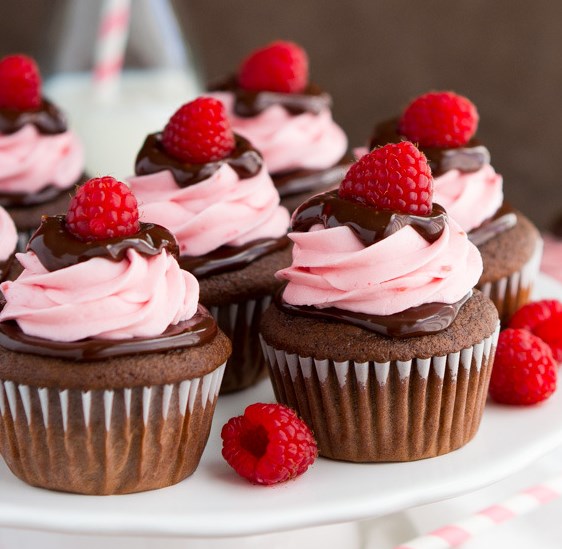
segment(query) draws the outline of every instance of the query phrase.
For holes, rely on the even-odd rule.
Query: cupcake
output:
[[[155,224],[139,223],[136,201],[127,186],[109,177],[91,180],[78,190],[66,216],[46,216],[28,244],[27,252],[16,255],[24,270],[18,278],[0,285],[6,302],[0,314],[0,451],[10,470],[30,485],[61,491],[95,495],[131,493],[165,487],[183,480],[196,469],[207,440],[225,362],[230,353],[230,342],[220,331],[210,314],[198,303],[198,280],[180,268],[176,260],[177,245],[169,230]]]
[[[415,142],[428,158],[435,180],[434,197],[461,226],[481,252],[484,268],[477,287],[492,300],[498,309],[501,321],[505,324],[516,310],[529,301],[539,268],[543,244],[538,231],[528,218],[504,201],[502,177],[490,166],[490,155],[486,147],[475,138],[479,117],[475,106],[466,98],[450,92],[430,92],[413,100],[400,117],[377,125],[371,140],[371,148],[393,142],[408,140]]]
[[[218,85],[210,87],[213,95],[224,103],[234,131],[247,138],[260,150],[285,207],[292,211],[303,201],[310,196],[337,186],[353,160],[347,153],[348,142],[345,133],[332,119],[331,108],[331,97],[315,84],[309,83],[307,53],[295,43],[278,41],[255,51],[243,61],[236,75]]]
[[[181,107],[172,117],[163,131],[148,136],[136,159],[136,175],[128,181],[141,205],[145,221],[166,225],[176,237],[180,251],[179,264],[199,279],[201,303],[208,307],[222,329],[233,341],[233,353],[227,364],[222,391],[229,392],[250,386],[265,374],[265,366],[259,342],[259,324],[262,313],[281,284],[273,277],[276,271],[289,265],[291,260],[289,241],[286,234],[290,219],[287,210],[279,205],[279,196],[264,165],[260,153],[245,139],[232,133],[221,102],[211,98],[200,98]]]
[[[69,190],[82,179],[84,164],[84,154],[82,146],[76,135],[68,129],[64,116],[56,106],[41,96],[41,78],[34,60],[22,55],[11,55],[0,60],[0,204],[12,215],[20,237],[20,249],[25,249],[25,244],[40,222],[43,214],[52,215],[66,211],[69,200]]]
[[[483,270],[480,254],[457,223],[437,204],[432,202],[432,176],[425,157],[412,143],[402,142],[381,147],[363,157],[351,167],[338,190],[315,196],[297,209],[292,218],[293,264],[277,274],[287,283],[261,321],[263,343],[277,400],[296,409],[314,432],[322,456],[340,460],[360,462],[409,461],[441,455],[463,446],[476,434],[484,407],[499,328],[497,311],[490,300],[473,288]]]

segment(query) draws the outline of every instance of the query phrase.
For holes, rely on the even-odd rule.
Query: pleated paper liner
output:
[[[254,384],[260,379],[267,376],[267,372],[259,338],[259,328],[263,312],[267,309],[271,302],[271,296],[267,295],[260,298],[252,299],[239,303],[217,306],[209,306],[208,309],[217,322],[218,326],[231,340],[233,344],[233,352],[227,363],[221,389],[221,394],[237,391],[248,387]]]
[[[32,485],[55,490],[88,494],[122,494],[162,488],[179,482],[192,474],[198,465],[207,440],[225,364],[202,377],[171,384],[110,390],[62,390],[18,384],[11,381],[0,381],[0,449],[5,461],[16,476]]]
[[[498,311],[502,326],[506,326],[514,313],[520,308],[531,300],[533,289],[539,273],[543,250],[543,240],[539,237],[535,250],[527,263],[519,270],[506,277],[505,277],[476,286],[484,295],[492,300]]]
[[[499,331],[499,325],[493,334],[471,347],[443,356],[405,361],[393,361],[384,363],[322,360],[290,354],[270,346],[261,338],[277,400],[295,409],[312,429],[318,443],[320,455],[333,459],[357,462],[377,462],[410,461],[432,457],[450,452],[464,445],[474,437],[478,429],[486,400],[489,382]]]

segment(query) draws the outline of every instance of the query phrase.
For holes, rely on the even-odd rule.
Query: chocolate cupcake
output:
[[[201,290],[201,302],[208,307],[222,330],[233,340],[233,353],[227,364],[221,391],[230,392],[252,385],[266,372],[259,342],[258,332],[262,311],[271,303],[271,297],[280,286],[273,273],[290,264],[290,246],[286,234],[289,223],[289,214],[279,203],[279,196],[266,170],[260,153],[244,138],[232,134],[221,103],[213,98],[200,98],[181,107],[168,123],[163,132],[149,135],[136,159],[136,176],[128,180],[140,203],[143,220],[166,225],[176,237],[180,250],[180,265],[198,278]]]
[[[450,92],[430,92],[413,100],[400,117],[378,124],[371,139],[370,148],[406,140],[414,141],[428,158],[435,180],[435,198],[468,234],[469,238],[479,249],[482,255],[484,270],[477,287],[492,300],[498,309],[501,321],[505,325],[516,310],[529,301],[539,269],[543,245],[538,229],[523,215],[504,201],[502,176],[496,173],[490,163],[490,152],[475,136],[479,118],[476,108],[468,99]]]
[[[55,105],[41,96],[41,78],[34,60],[22,55],[12,55],[0,60],[0,205],[6,208],[14,220],[20,237],[19,248],[23,251],[29,238],[40,223],[42,215],[53,215],[66,211],[70,197],[68,191],[83,179],[84,155],[82,146],[77,136],[67,128],[65,117]]]
[[[281,197],[281,204],[292,212],[302,202],[313,195],[337,186],[353,159],[347,152],[347,137],[341,128],[333,121],[331,113],[331,97],[317,85],[308,82],[308,58],[306,52],[296,44],[289,42],[277,41],[253,52],[241,65],[238,74],[210,88],[212,95],[224,103],[234,131],[250,140],[260,151]]]
[[[225,362],[230,353],[230,343],[207,311],[198,304],[198,280],[180,268],[176,259],[177,245],[171,233],[159,225],[139,223],[136,201],[125,185],[108,177],[86,182],[73,200],[67,216],[46,217],[30,241],[26,253],[17,255],[24,269],[20,278],[0,285],[6,301],[0,316],[0,452],[14,474],[29,484],[54,490],[96,495],[129,493],[161,488],[181,481],[195,471],[207,440]]]
[[[352,166],[338,190],[319,195],[304,203],[293,215],[290,237],[294,242],[293,265],[277,274],[288,283],[264,315],[261,327],[264,347],[277,400],[296,409],[312,429],[318,442],[320,455],[335,459],[360,462],[409,461],[441,455],[463,446],[476,434],[484,407],[499,329],[498,314],[492,302],[473,287],[482,272],[481,256],[460,227],[438,205],[431,202],[432,178],[425,158],[413,144],[391,144],[369,153]]]

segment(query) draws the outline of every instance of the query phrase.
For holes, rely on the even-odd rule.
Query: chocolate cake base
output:
[[[0,349],[0,452],[14,474],[29,484],[54,490],[94,495],[123,494],[160,488],[179,482],[191,474],[197,467],[208,437],[225,362],[230,352],[230,342],[220,331],[212,342],[205,345],[166,352],[113,358],[103,361],[78,363],[64,359],[48,358]]]
[[[447,329],[437,334],[401,340],[388,338],[352,325],[315,320],[286,314],[272,304],[261,321],[264,350],[277,400],[294,408],[312,429],[318,443],[320,455],[334,459],[359,462],[409,461],[437,456],[461,447],[474,437],[479,426],[486,398],[499,329],[497,313],[491,301],[477,291],[461,309],[454,323]]]
[[[259,340],[259,327],[263,311],[269,306],[272,297],[282,284],[274,276],[275,272],[290,265],[292,256],[292,245],[282,250],[266,255],[240,270],[227,272],[200,280],[200,302],[207,307],[217,322],[220,328],[233,342],[233,352],[227,363],[220,394],[232,392],[251,386],[266,375],[265,363]]]
[[[529,219],[519,212],[515,212],[517,217],[517,222],[514,227],[501,233],[478,247],[482,255],[484,270],[477,287],[494,302],[498,310],[502,325],[506,325],[513,314],[521,307],[530,301],[535,281],[538,274],[542,255],[542,240],[539,232]]]

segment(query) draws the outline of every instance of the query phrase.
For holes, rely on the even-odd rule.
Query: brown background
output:
[[[175,0],[175,5],[206,79],[218,78],[232,71],[244,55],[252,48],[277,38],[293,39],[305,46],[311,59],[312,78],[333,94],[334,115],[347,131],[354,146],[365,142],[375,121],[398,113],[411,97],[431,89],[452,89],[471,98],[478,106],[481,118],[479,137],[491,149],[493,166],[504,175],[506,195],[516,205],[528,213],[539,226],[545,228],[562,209],[562,4],[551,0],[518,1],[514,0],[426,0],[419,2],[400,0],[318,0],[314,1],[278,0]],[[0,54],[18,50],[38,54],[44,70],[48,70],[49,51],[58,32],[56,14],[62,0],[0,0]]]

